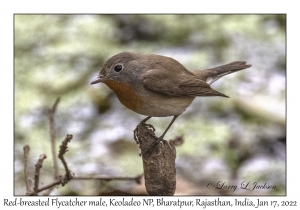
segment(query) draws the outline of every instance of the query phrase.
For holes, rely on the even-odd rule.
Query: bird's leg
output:
[[[171,126],[177,118],[179,115],[175,115],[173,118],[164,132],[158,139],[157,141],[159,142],[159,141],[163,140],[164,135],[165,135]]]
[[[141,123],[144,123],[149,120],[152,116],[150,116],[146,117],[143,121],[142,119]]]
[[[161,141],[162,140],[163,140],[164,135],[165,135],[171,126],[177,118],[179,115],[174,115],[174,117],[173,118],[164,132],[158,139],[157,142]],[[149,120],[152,116],[150,116],[146,117],[143,121],[142,119],[141,123],[144,123]]]
[[[144,155],[149,152],[151,148],[155,147],[160,141],[162,141],[164,136],[167,132],[176,119],[179,115],[175,115],[164,132],[158,139],[157,138],[155,142],[153,142],[153,144],[142,154]],[[142,122],[146,120],[150,119],[150,117],[147,117],[146,119],[142,121]]]

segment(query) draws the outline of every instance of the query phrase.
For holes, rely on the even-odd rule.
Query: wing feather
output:
[[[144,87],[155,92],[171,96],[195,96],[193,97],[200,96],[218,96],[229,97],[211,88],[209,84],[197,78],[197,76],[190,72],[187,74],[186,72],[176,75],[169,75],[169,71],[161,71],[157,69],[152,69],[144,73],[143,79],[143,83]]]

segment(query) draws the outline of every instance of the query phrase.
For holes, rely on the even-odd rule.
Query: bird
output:
[[[139,114],[147,116],[141,123],[144,123],[152,117],[162,117],[173,116],[171,121],[163,133],[158,139],[162,140],[167,132],[179,115],[181,115],[196,97],[211,96],[219,96],[229,98],[228,96],[211,88],[210,85],[222,77],[229,74],[252,67],[244,61],[236,61],[223,65],[203,70],[197,70],[191,71],[187,69],[180,63],[176,60],[170,57],[153,54],[142,54],[131,52],[121,52],[109,58],[102,67],[96,79],[91,82],[91,84],[104,83],[115,93],[121,103],[129,109]]]

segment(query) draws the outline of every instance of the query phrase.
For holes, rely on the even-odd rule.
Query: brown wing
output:
[[[144,87],[155,92],[171,96],[218,96],[229,97],[213,89],[205,82],[197,78],[197,76],[190,72],[184,72],[180,74],[173,75],[169,75],[169,71],[165,72],[157,69],[151,69],[146,72],[143,77],[143,83]]]

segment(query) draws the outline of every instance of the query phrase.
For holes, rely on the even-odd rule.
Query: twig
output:
[[[58,176],[58,180],[55,181],[41,188],[38,188],[39,180],[40,173],[39,173],[42,166],[43,161],[46,157],[46,155],[40,155],[38,162],[35,166],[36,166],[35,176],[34,189],[33,191],[29,190],[28,189],[26,195],[37,195],[38,193],[48,189],[52,189],[54,186],[62,184],[61,185],[63,186],[71,180],[73,179],[80,180],[102,180],[106,181],[119,180],[132,180],[136,181],[136,183],[140,184],[141,182],[141,178],[144,174],[133,177],[122,176],[118,177],[100,176],[89,177],[85,176],[79,177],[75,177],[69,169],[66,161],[64,157],[65,154],[68,150],[68,144],[74,136],[71,134],[67,134],[65,138],[59,148],[60,148],[58,156],[61,161],[62,162],[65,169],[65,175],[63,176]],[[26,155],[25,154],[25,148],[24,150],[24,157],[26,156],[25,160],[27,160],[27,149],[26,151]],[[24,148],[26,147],[25,145]]]
[[[138,175],[140,176],[132,177],[113,177],[104,176],[86,177],[74,177],[71,179],[78,180],[101,180],[105,181],[120,180],[132,180],[137,181],[135,182],[139,184],[141,183],[141,179],[143,175]],[[61,180],[58,180],[54,182],[41,188],[37,190],[37,193],[53,187],[57,185],[58,185],[62,184]],[[34,195],[32,194],[27,194],[30,195]]]
[[[37,193],[41,192],[47,189],[50,189],[57,185],[61,184],[60,180],[58,180],[54,182],[41,188],[37,190]]]
[[[119,180],[123,180],[127,181],[126,180],[130,181],[132,180],[139,184],[141,183],[141,179],[143,175],[143,174],[139,175],[138,175],[134,177],[122,176],[92,176],[90,177],[86,176],[74,177],[74,180],[101,180],[106,181]]]
[[[60,149],[58,157],[62,162],[64,166],[66,172],[65,176],[58,176],[58,179],[60,180],[57,180],[50,184],[39,189],[38,187],[39,181],[39,172],[41,167],[42,169],[42,163],[43,161],[46,157],[46,155],[40,155],[40,157],[37,164],[36,163],[35,179],[34,188],[33,192],[28,191],[27,195],[38,195],[36,194],[47,189],[50,189],[56,185],[62,184],[62,186],[63,186],[74,177],[71,173],[71,172],[68,168],[67,164],[64,158],[64,154],[68,151],[67,149],[67,145],[71,140],[73,136],[74,135],[69,134],[68,133],[60,146]]]
[[[24,168],[25,180],[26,188],[26,192],[29,193],[31,192],[30,187],[31,187],[31,183],[28,177],[28,158],[30,150],[30,149],[29,145],[25,145],[23,148],[24,154]]]
[[[68,167],[67,163],[64,158],[64,154],[68,151],[68,147],[67,146],[69,142],[70,142],[73,137],[73,135],[71,134],[67,134],[64,140],[60,146],[60,148],[59,152],[58,157],[61,161],[63,164],[66,173],[64,177],[60,177],[60,179],[62,186],[72,179],[73,178],[74,178],[73,174],[71,172]]]
[[[57,98],[51,109],[48,110],[49,114],[50,133],[50,135],[51,147],[53,163],[54,171],[54,178],[57,179],[58,179],[59,175],[59,172],[58,161],[56,157],[57,152],[56,151],[56,143],[55,139],[56,137],[55,128],[54,115],[56,111],[57,106],[60,100],[60,98]]]
[[[59,151],[58,158],[60,159],[64,166],[66,174],[63,176],[58,176],[59,180],[54,181],[54,182],[43,187],[39,189],[38,187],[39,177],[39,171],[42,166],[42,162],[46,157],[45,155],[41,155],[39,160],[37,164],[36,165],[35,182],[34,191],[32,192],[28,191],[27,195],[37,195],[38,193],[48,189],[50,189],[57,185],[61,185],[63,186],[67,183],[72,179],[81,180],[90,180],[88,179],[101,180],[109,181],[116,180],[133,180],[140,184],[141,182],[141,177],[144,175],[139,175],[134,177],[120,176],[113,177],[105,176],[101,176],[89,177],[85,176],[81,177],[74,177],[74,176],[70,170],[66,161],[64,157],[65,154],[68,150],[68,144],[74,136],[71,134],[67,134],[61,145],[59,147]]]
[[[43,162],[46,158],[46,155],[45,154],[41,154],[36,165],[35,166],[36,170],[35,168],[34,188],[32,193],[34,193],[31,195],[37,195],[38,191],[39,179],[40,174],[40,170],[42,167]]]

